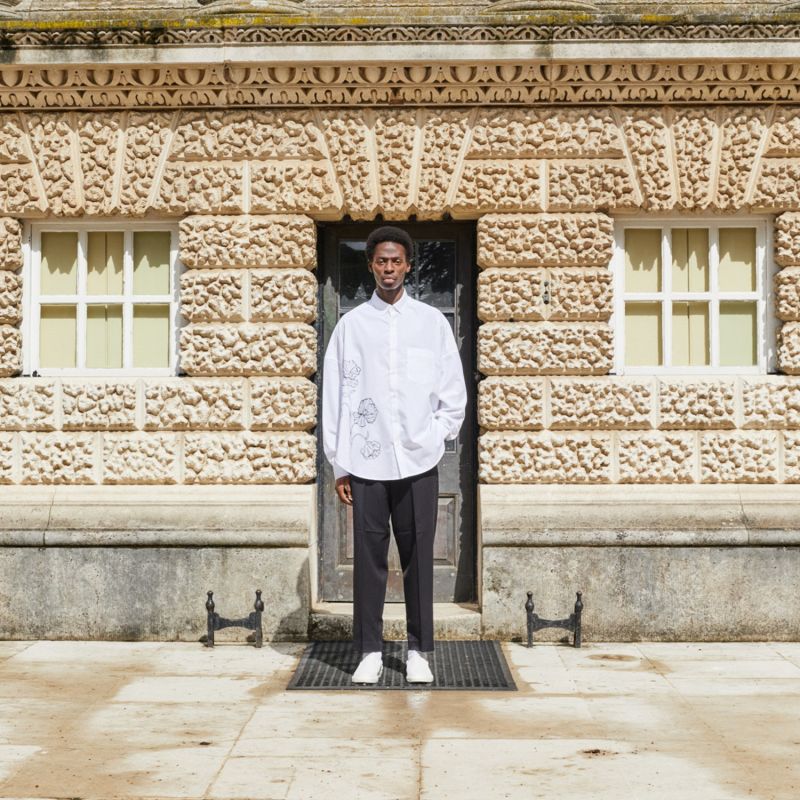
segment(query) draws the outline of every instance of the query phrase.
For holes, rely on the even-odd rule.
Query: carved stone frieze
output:
[[[490,430],[538,430],[544,428],[544,380],[540,378],[507,377],[489,377],[479,383],[478,390],[478,419],[480,427]]]
[[[736,427],[735,416],[735,401],[736,387],[732,381],[718,380],[681,381],[661,380],[659,384],[659,429],[730,429]]]
[[[777,434],[741,432],[719,433],[701,433],[700,440],[700,455],[701,481],[705,483],[773,483],[777,481],[778,467],[777,461],[778,449]]]
[[[182,378],[167,381],[149,382],[144,387],[144,430],[240,430],[244,428],[245,385],[242,380],[199,380]]]
[[[618,443],[619,483],[690,483],[695,481],[696,459],[696,439],[694,434],[685,432],[675,432],[663,433],[650,432],[646,433],[619,433]]]
[[[178,471],[180,444],[177,435],[138,432],[130,434],[107,434],[103,436],[103,466],[102,481],[106,484],[173,484],[178,482]]]
[[[215,322],[240,321],[244,320],[243,287],[245,272],[241,270],[191,270],[180,275],[180,291],[181,313],[189,322]]]
[[[56,387],[54,383],[45,380],[23,381],[15,378],[0,381],[0,429],[5,431],[24,430],[49,431],[55,428]]]
[[[317,308],[317,283],[316,276],[307,270],[298,268],[286,270],[250,270],[250,319],[255,322],[267,322],[288,321],[311,322],[316,318]]]
[[[7,271],[0,271],[0,324],[18,325],[22,317],[22,276],[16,273]]]
[[[62,409],[64,430],[133,430],[136,426],[136,386],[132,383],[103,382],[93,383],[82,382],[62,382]]]
[[[625,380],[605,378],[601,380],[571,379],[551,379],[550,384],[550,424],[553,429],[595,430],[602,429],[647,429],[653,427],[654,387],[649,380]]]
[[[250,379],[251,430],[307,430],[317,425],[317,388],[313,382],[304,378],[281,378],[257,379]]]

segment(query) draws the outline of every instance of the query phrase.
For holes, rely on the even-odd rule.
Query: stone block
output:
[[[0,377],[5,377],[18,374],[22,368],[22,354],[21,349],[22,345],[21,334],[18,328],[4,324],[0,324]]]
[[[0,113],[0,163],[26,163],[30,161],[29,151],[26,145],[26,134],[19,115],[13,111]]]
[[[613,308],[613,285],[611,273],[606,269],[554,269],[549,271],[550,288],[549,319],[553,321],[559,320],[570,321],[601,321],[610,319]]]
[[[8,271],[0,271],[0,324],[18,325],[22,318],[22,280],[21,275]]]
[[[513,323],[491,322],[480,326],[478,346],[478,369],[486,375],[541,374],[561,375],[568,374],[607,374],[613,366],[613,333],[608,325],[596,323],[555,324],[547,323]]]
[[[237,164],[179,162],[172,161],[167,163],[154,205],[155,210],[173,214],[239,214],[243,212],[243,165]]]
[[[550,426],[554,429],[592,430],[599,429],[648,429],[653,427],[654,390],[652,382],[647,380],[624,380],[612,378],[594,380],[578,379],[551,379],[549,399],[550,405]]]
[[[611,481],[611,440],[608,434],[564,434],[516,432],[505,433],[491,432],[483,434],[479,439],[479,480],[488,483],[605,483]]]
[[[478,318],[484,321],[525,321],[545,319],[548,309],[544,302],[548,276],[546,271],[530,269],[509,269],[491,268],[481,272],[478,277]]]
[[[642,206],[642,197],[626,160],[589,160],[585,161],[554,161],[548,163],[548,211],[567,211],[571,212],[584,211],[626,209],[634,209]]]
[[[756,433],[735,432],[731,433],[700,433],[701,481],[705,483],[773,483],[777,481],[778,471],[778,448],[777,433]]]
[[[313,327],[300,323],[269,324],[244,324],[236,326],[190,325],[182,330],[180,336],[181,367],[190,375],[199,376],[245,376],[249,375],[308,376],[316,370],[316,358],[317,336]]]
[[[45,195],[48,210],[54,217],[67,217],[79,215],[83,210],[78,188],[79,161],[78,157],[79,149],[77,135],[72,126],[72,116],[70,112],[31,113],[26,119],[32,149]],[[27,198],[20,197],[15,203],[32,204],[35,181],[32,172],[28,170],[14,169],[21,186],[4,186],[10,195],[27,185]]]
[[[628,149],[637,174],[645,208],[652,210],[668,210],[674,207],[677,191],[673,183],[673,160],[669,126],[662,108],[636,108],[622,111],[622,125],[628,145]]]
[[[733,381],[715,380],[700,381],[690,380],[661,380],[659,384],[659,429],[731,429],[736,427],[735,416],[735,403],[736,387]]]
[[[481,427],[488,430],[541,430],[544,426],[544,380],[540,378],[520,377],[489,377],[479,383],[478,390],[478,420]]]
[[[327,161],[276,161],[250,164],[250,209],[255,214],[272,214],[286,212],[320,214],[334,218],[341,218],[342,196],[332,170],[332,165]]]
[[[624,153],[618,126],[610,109],[600,108],[569,108],[556,110],[531,108],[504,108],[497,110],[481,110],[473,127],[473,137],[466,158],[572,158],[619,157]]]
[[[119,213],[131,216],[141,216],[147,212],[151,193],[163,152],[172,134],[171,127],[173,115],[171,111],[157,112],[130,110],[127,115],[127,123],[125,127],[125,150],[122,167],[120,173],[121,181],[118,205]]]
[[[11,271],[22,269],[23,263],[21,223],[15,219],[6,217],[0,217],[0,270]]]
[[[800,159],[762,158],[761,167],[751,202],[752,208],[781,211],[794,209],[800,207]]]
[[[244,272],[240,270],[192,270],[180,275],[180,294],[181,314],[191,322],[235,322],[244,320],[243,290]]]
[[[52,433],[48,434],[24,433],[21,435],[22,470],[22,484],[89,484],[96,483],[95,472],[95,450],[96,438],[94,434],[78,433],[74,434]]]
[[[543,162],[528,160],[491,160],[489,161],[467,161],[464,165],[460,181],[451,208],[453,215],[460,216],[493,211],[524,212],[543,210],[542,201]]]
[[[124,120],[123,112],[106,112],[101,114],[91,112],[76,114],[76,130],[78,141],[84,203],[86,213],[96,215],[110,214],[114,209],[115,182],[118,150],[123,140],[120,135]]]
[[[685,209],[700,209],[708,207],[713,199],[714,185],[714,169],[717,159],[715,152],[718,126],[716,116],[718,112],[713,106],[693,108],[677,108],[672,111],[672,138],[674,144],[678,194],[678,206]]]
[[[302,215],[277,215],[273,216],[195,216],[182,220],[180,224],[180,253],[183,264],[188,267],[201,268],[233,266],[286,268],[297,267],[313,267],[316,262],[316,229],[313,219]]]
[[[780,370],[787,374],[793,375],[800,374],[800,323],[796,322],[787,322],[781,326],[778,337],[778,365]]]
[[[742,383],[742,395],[743,429],[771,429],[800,428],[800,381],[783,378],[748,379]]]
[[[27,430],[50,431],[56,428],[56,385],[53,381],[45,380],[16,378],[0,381],[0,430]]]
[[[374,111],[373,133],[375,138],[378,181],[378,187],[388,187],[380,198],[381,209],[386,220],[405,220],[412,211],[413,197],[412,181],[417,174],[418,162],[415,152],[419,126],[418,117],[421,113],[416,109],[399,107],[387,109],[378,109]]]
[[[775,288],[775,313],[778,319],[785,321],[800,321],[800,267],[784,268],[777,273],[774,280]]]
[[[784,481],[787,483],[800,483],[800,433],[794,431],[783,433],[783,467]]]
[[[284,321],[311,322],[317,317],[317,281],[314,274],[304,269],[289,269],[285,270],[251,270],[250,275],[250,319],[255,322]]]
[[[770,130],[768,142],[765,152],[765,156],[776,157],[784,156],[793,157],[800,156],[800,115],[795,108],[777,106]]]
[[[613,254],[613,221],[605,214],[491,214],[481,217],[478,222],[478,264],[482,267],[509,267],[534,266],[573,267],[608,266]]]
[[[0,484],[12,484],[14,481],[14,461],[15,439],[14,434],[6,433],[0,433]]]
[[[439,219],[447,209],[448,195],[453,177],[457,172],[457,167],[463,144],[469,129],[469,112],[459,109],[432,109],[426,114],[422,129],[422,146],[420,152],[419,174],[416,207],[418,219]],[[474,186],[479,196],[484,187]],[[387,194],[391,191],[390,187],[386,187]]]
[[[800,267],[800,212],[786,212],[776,217],[774,225],[775,248],[774,255],[776,264],[785,267]]]
[[[120,434],[108,433],[103,436],[103,484],[173,484],[177,482],[180,445],[177,435],[138,432],[130,434]]]
[[[144,430],[240,430],[244,428],[244,382],[240,380],[198,380],[183,378],[177,380],[146,382],[144,390]]]
[[[7,214],[20,216],[29,214],[39,216],[47,207],[47,200],[40,193],[32,165],[0,165],[0,215]],[[74,215],[75,211],[69,213],[65,212],[65,216]]]
[[[722,210],[736,210],[744,208],[748,202],[748,188],[751,176],[756,166],[758,155],[766,129],[766,110],[763,106],[755,106],[748,107],[734,107],[723,110],[725,116],[720,131],[721,145],[719,151],[717,186],[715,201],[716,207]],[[755,204],[759,204],[758,200],[754,200]]]
[[[317,386],[311,381],[304,378],[275,378],[271,379],[250,379],[250,429],[255,430],[304,430],[314,427],[317,423]]]
[[[62,385],[63,430],[133,430],[136,426],[136,385],[132,383],[111,382],[93,383],[82,382],[76,383],[64,381]]]
[[[313,480],[316,475],[316,438],[304,432],[273,432],[236,434],[186,433],[184,445],[184,482],[204,484],[228,483],[232,484],[303,483]]]
[[[661,483],[670,484],[695,482],[697,457],[696,453],[697,445],[695,433],[686,432],[662,433],[649,432],[647,433],[620,433],[618,439],[619,482],[624,483]]]

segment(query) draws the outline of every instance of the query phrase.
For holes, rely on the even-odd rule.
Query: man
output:
[[[433,549],[438,503],[438,463],[444,453],[445,439],[455,439],[465,416],[466,388],[457,345],[450,326],[440,311],[407,295],[403,282],[411,269],[413,243],[408,233],[389,225],[373,231],[366,241],[366,259],[377,286],[369,301],[346,313],[335,327],[324,358],[322,420],[324,453],[333,466],[339,500],[353,507],[354,549],[354,645],[363,656],[352,678],[355,683],[377,683],[382,672],[382,618],[388,572],[389,524],[390,518],[402,565],[408,637],[407,681],[426,684],[434,680],[425,654],[433,651]]]

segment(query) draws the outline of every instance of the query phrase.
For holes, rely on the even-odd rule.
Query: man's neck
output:
[[[401,284],[396,290],[385,290],[379,287],[376,287],[376,294],[382,301],[388,304],[394,304],[400,300],[404,293],[404,288]]]

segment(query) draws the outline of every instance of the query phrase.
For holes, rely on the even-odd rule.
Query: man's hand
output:
[[[347,505],[352,506],[353,501],[350,480],[350,475],[345,475],[336,480],[336,491],[341,502]]]

